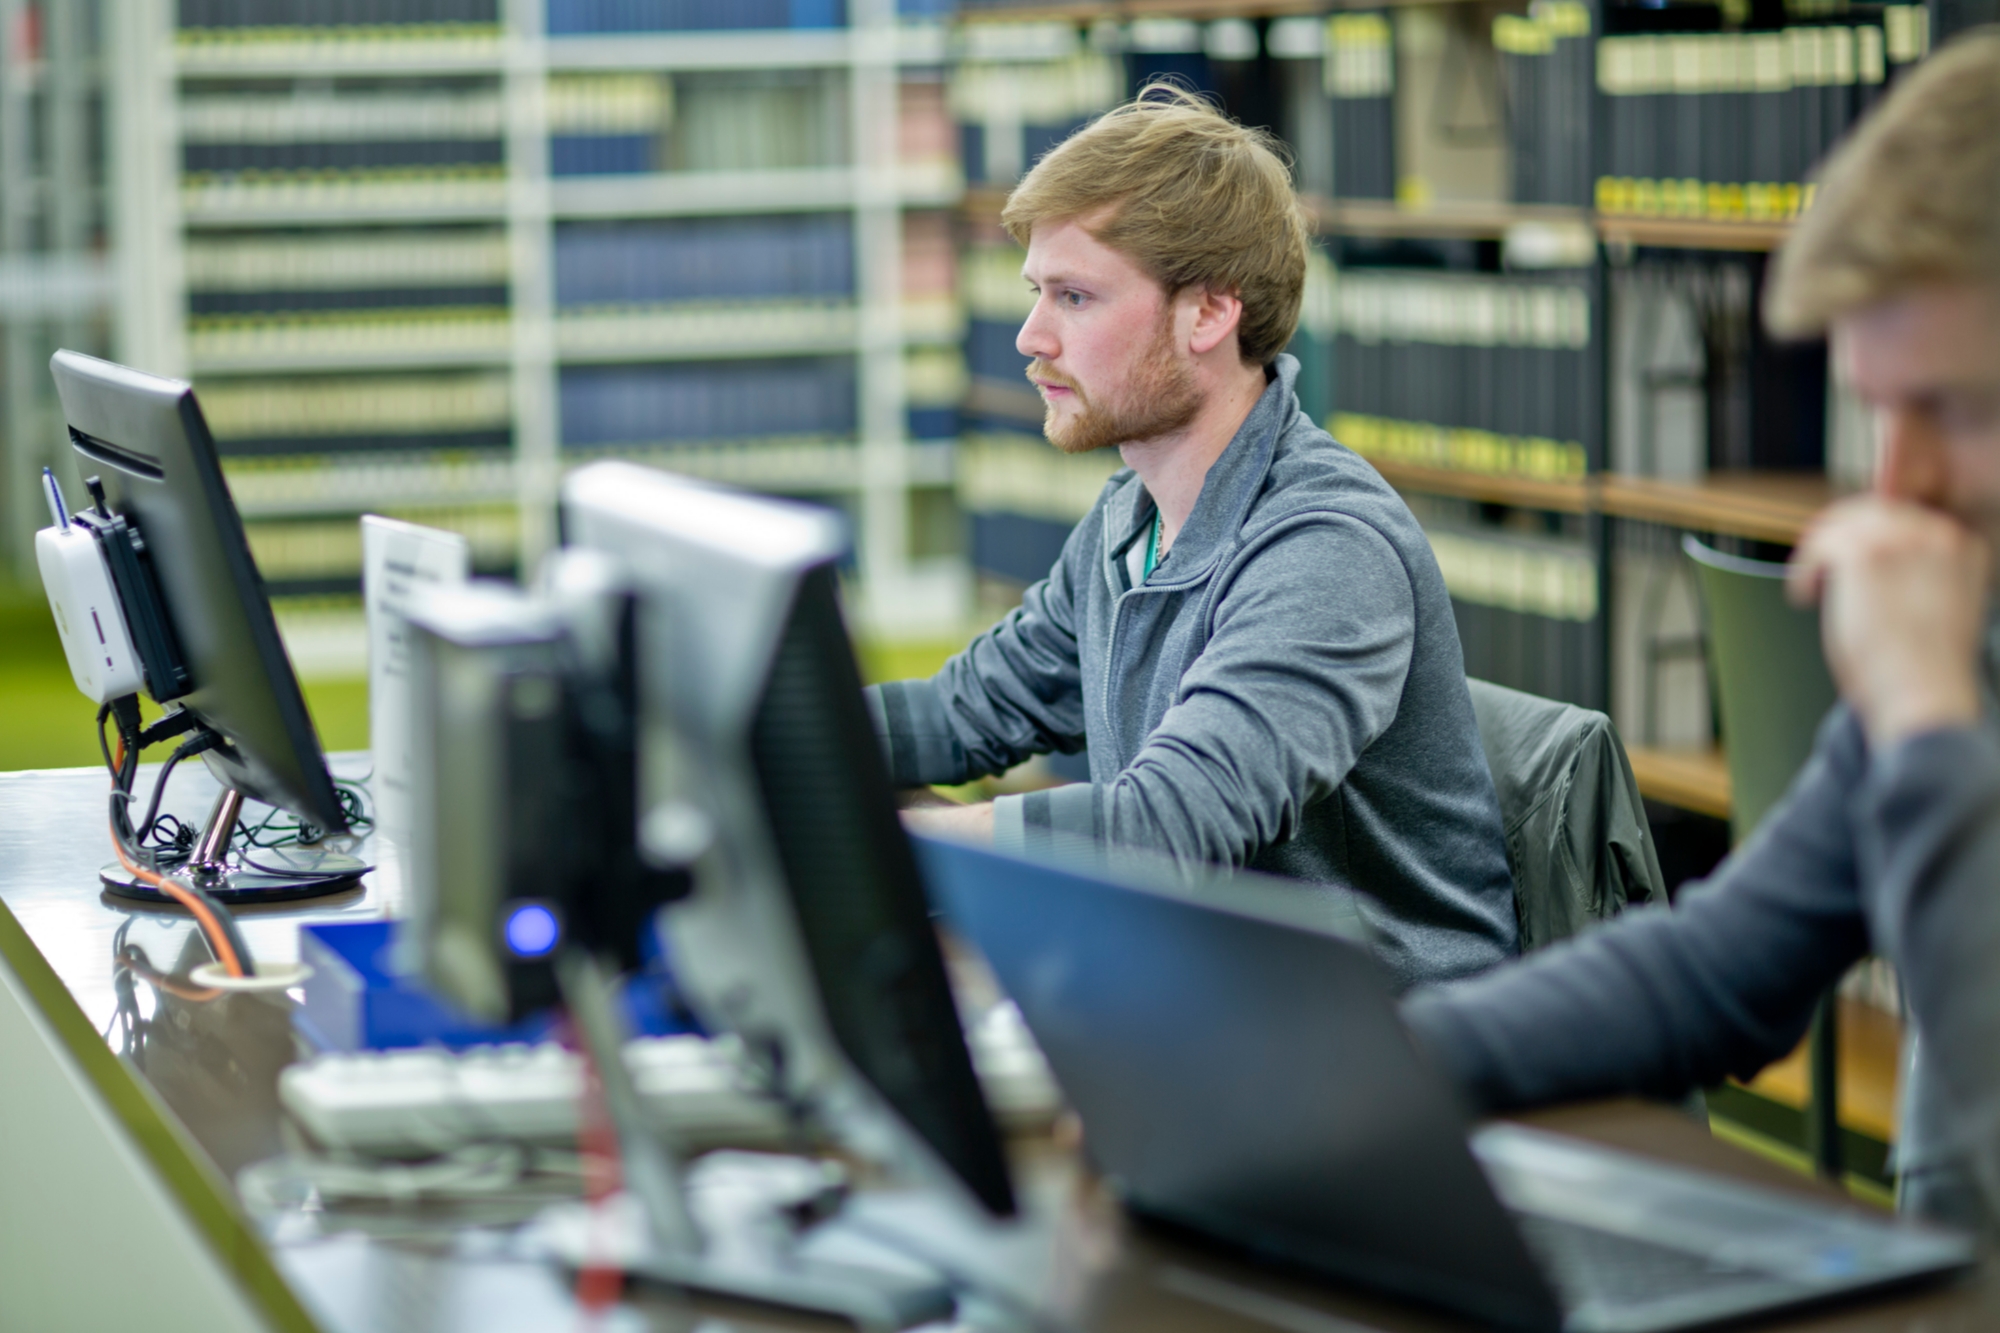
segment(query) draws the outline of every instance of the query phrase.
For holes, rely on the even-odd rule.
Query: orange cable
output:
[[[180,884],[172,879],[141,867],[129,856],[114,826],[112,830],[115,853],[124,869],[138,880],[165,893],[195,917],[225,968],[233,978],[247,975],[227,936],[205,904]]]

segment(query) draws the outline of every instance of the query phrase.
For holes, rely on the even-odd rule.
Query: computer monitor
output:
[[[935,1176],[939,1167],[996,1216],[1014,1212],[1014,1198],[1001,1141],[972,1068],[914,855],[899,820],[838,602],[837,565],[847,546],[843,524],[825,510],[733,492],[639,466],[608,461],[577,470],[562,487],[562,514],[568,542],[618,559],[641,598],[642,830],[661,855],[691,827],[711,827],[714,839],[696,864],[696,892],[661,915],[675,976],[704,1020],[768,1052],[788,1094],[812,1108],[860,1152]]]
[[[190,385],[66,350],[55,353],[51,368],[79,466],[85,475],[101,478],[105,507],[139,532],[165,611],[166,630],[187,678],[155,693],[221,737],[201,758],[225,789],[282,808],[331,835],[348,831],[348,824],[218,459],[217,452]],[[231,865],[203,887],[224,902],[293,898],[349,888],[366,866],[354,858],[316,846],[259,851],[255,866]],[[121,894],[156,900],[160,893],[120,863],[104,868],[105,884]]]

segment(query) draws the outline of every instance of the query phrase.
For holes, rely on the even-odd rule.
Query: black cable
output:
[[[145,816],[137,827],[134,837],[134,842],[143,848],[157,818],[161,801],[168,781],[175,767],[184,757],[183,747],[177,749],[167,760],[156,780]]]

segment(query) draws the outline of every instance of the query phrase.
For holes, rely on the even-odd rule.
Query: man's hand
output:
[[[992,843],[994,824],[992,803],[965,804],[948,804],[905,809],[900,813],[905,827],[911,832],[985,844]]]
[[[1873,747],[1879,750],[1922,731],[1977,722],[1981,711],[1977,674],[1991,556],[1984,540],[1957,520],[1928,506],[1864,495],[1835,504],[1814,521],[1793,555],[1787,589],[1795,606],[1819,603],[1825,656],[1840,693],[1856,711]]]

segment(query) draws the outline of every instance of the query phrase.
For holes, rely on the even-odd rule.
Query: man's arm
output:
[[[1027,589],[1020,606],[950,659],[931,679],[890,682],[864,691],[878,735],[882,740],[895,786],[953,785],[1003,771],[1037,753],[1074,752],[1083,745],[1084,728],[1075,622],[1072,561],[1095,549],[1094,527],[1103,522],[1101,503],[1070,535],[1049,577]]]
[[[1175,700],[1138,753],[1112,783],[1066,786],[995,802],[996,843],[1015,847],[1049,835],[1080,837],[1155,850],[1183,863],[1238,865],[1297,830],[1303,808],[1337,789],[1360,754],[1395,720],[1414,643],[1414,596],[1408,572],[1384,536],[1356,518],[1323,512],[1292,521],[1257,546],[1226,577],[1205,648],[1179,682]]]
[[[1806,1029],[1815,1000],[1867,947],[1847,811],[1866,764],[1861,731],[1845,708],[1823,723],[1813,755],[1786,797],[1747,844],[1729,858],[1706,884],[1685,888],[1674,910],[1643,909],[1530,957],[1457,984],[1416,992],[1402,1008],[1410,1028],[1480,1110],[1497,1110],[1582,1097],[1629,1094],[1671,1097],[1730,1076],[1747,1076],[1792,1048]]]

